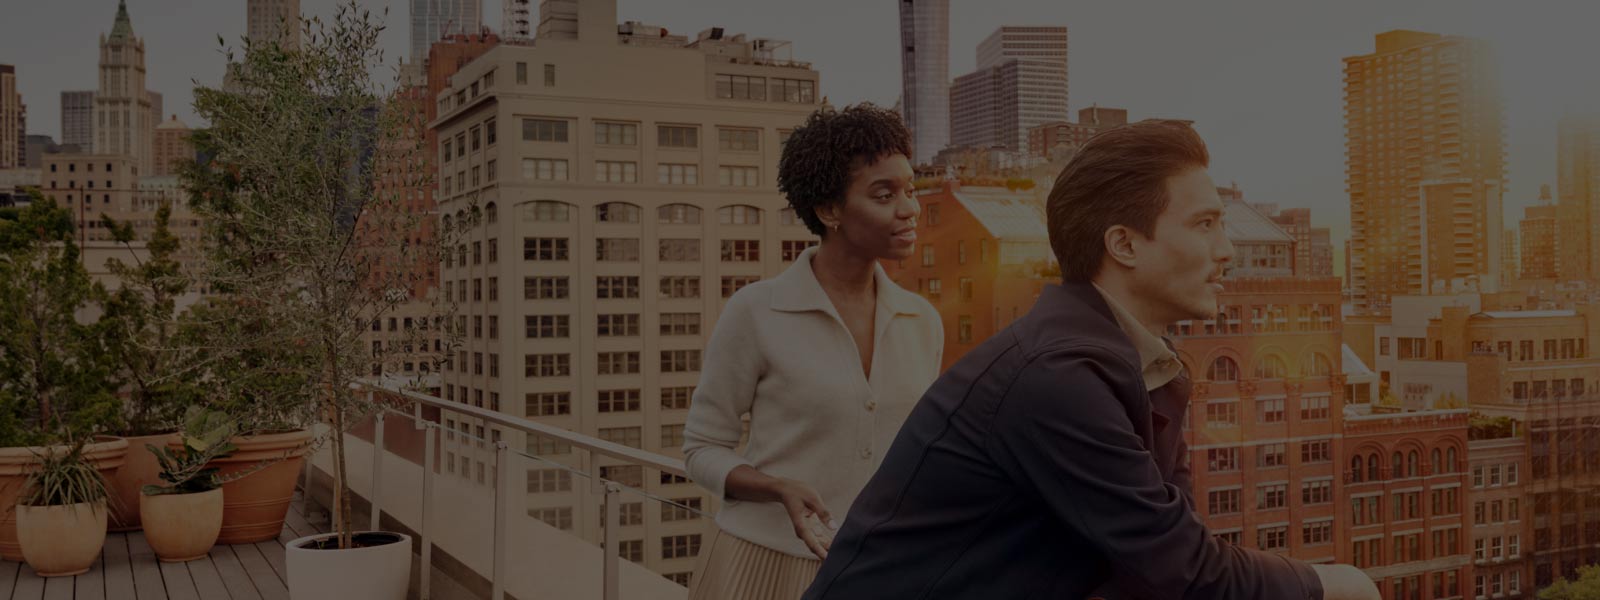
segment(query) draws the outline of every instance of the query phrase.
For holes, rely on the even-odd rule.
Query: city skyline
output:
[[[1398,12],[1378,3],[1287,9],[1247,1],[1197,7],[1168,6],[1172,19],[1144,19],[1147,8],[1102,5],[1060,6],[1029,2],[951,5],[950,69],[951,75],[974,71],[978,44],[1002,25],[1064,25],[1072,29],[1071,111],[1095,104],[1121,107],[1145,116],[1192,119],[1213,150],[1212,174],[1221,185],[1237,181],[1251,200],[1313,209],[1315,225],[1330,227],[1336,246],[1349,238],[1349,202],[1344,190],[1340,60],[1373,51],[1373,35],[1398,27],[1481,38],[1494,44],[1506,109],[1509,187],[1503,204],[1508,223],[1537,200],[1539,185],[1556,182],[1556,122],[1568,111],[1587,106],[1600,107],[1600,80],[1581,78],[1583,58],[1600,51],[1600,41],[1583,30],[1600,10],[1574,2],[1542,6],[1538,15],[1485,3],[1408,5]],[[900,90],[897,7],[893,3],[836,10],[814,5],[753,5],[725,0],[689,4],[620,0],[618,21],[639,20],[687,35],[709,27],[793,41],[795,56],[813,63],[822,76],[820,93],[837,105],[865,101],[893,106]],[[0,38],[0,56],[17,57],[18,85],[29,108],[30,134],[46,134],[61,142],[58,95],[62,91],[93,89],[98,35],[106,31],[117,5],[110,3],[30,6],[28,19],[9,20]],[[147,40],[148,89],[170,96],[168,113],[195,127],[205,127],[189,107],[193,84],[220,86],[223,66],[217,35],[235,47],[247,31],[246,5],[221,3],[180,7],[169,0],[133,0],[128,7],[140,36]],[[375,11],[389,10],[381,42],[391,63],[408,53],[408,1],[364,2]],[[331,16],[336,0],[308,0],[301,5],[306,16]],[[485,0],[482,11],[492,15],[503,9],[500,0]],[[16,27],[35,20],[54,24],[48,28]]]

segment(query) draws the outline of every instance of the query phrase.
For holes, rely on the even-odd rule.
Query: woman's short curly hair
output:
[[[853,161],[863,157],[869,166],[885,156],[897,153],[911,156],[911,134],[896,112],[868,103],[862,103],[837,110],[826,106],[812,113],[803,125],[793,131],[783,149],[778,168],[778,188],[787,198],[790,205],[812,233],[821,236],[826,230],[816,214],[817,207],[843,201],[851,182]]]

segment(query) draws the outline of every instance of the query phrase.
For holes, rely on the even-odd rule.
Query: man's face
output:
[[[834,212],[840,230],[827,234],[837,237],[863,255],[879,259],[902,260],[911,257],[916,240],[915,219],[920,212],[920,205],[915,197],[913,185],[914,172],[906,156],[898,153],[879,158],[874,164],[867,165],[865,159],[857,159],[852,170],[852,178],[843,204],[823,208]]]
[[[1138,262],[1132,272],[1133,291],[1150,302],[1163,322],[1212,319],[1218,311],[1218,298],[1223,288],[1220,282],[1225,266],[1233,257],[1234,250],[1222,227],[1224,206],[1207,171],[1202,168],[1193,168],[1167,179],[1168,206],[1156,221],[1153,238],[1145,238],[1135,231],[1131,236]]]

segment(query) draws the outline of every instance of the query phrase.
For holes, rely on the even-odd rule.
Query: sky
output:
[[[1505,225],[1514,228],[1525,206],[1536,203],[1540,183],[1555,184],[1556,121],[1567,112],[1600,112],[1600,35],[1595,35],[1600,3],[1579,1],[1512,3],[1477,0],[1383,2],[1364,0],[1308,3],[1246,0],[1170,1],[951,0],[951,78],[973,71],[977,44],[1001,25],[1066,25],[1069,29],[1069,107],[1073,112],[1093,104],[1130,109],[1130,118],[1162,117],[1192,119],[1212,152],[1212,177],[1221,185],[1237,183],[1250,201],[1311,208],[1315,225],[1332,227],[1339,263],[1350,216],[1344,190],[1342,58],[1373,52],[1375,34],[1397,28],[1478,37],[1494,44],[1508,136],[1508,178]],[[638,20],[691,36],[707,27],[793,41],[793,58],[811,62],[821,75],[821,93],[837,106],[866,100],[892,106],[899,94],[898,11],[894,0],[617,0],[619,21]],[[116,11],[116,0],[15,1],[0,21],[0,63],[16,65],[31,132],[59,137],[59,91],[94,88],[100,34],[109,31]],[[189,107],[193,84],[218,85],[224,71],[218,36],[235,45],[245,30],[245,0],[128,0],[134,30],[147,44],[148,88],[163,93],[166,111],[193,126],[203,125]],[[361,0],[373,12],[389,11],[381,41],[392,60],[406,54],[409,0]],[[339,0],[301,0],[306,16],[330,16]],[[501,1],[484,1],[484,25],[500,30]]]

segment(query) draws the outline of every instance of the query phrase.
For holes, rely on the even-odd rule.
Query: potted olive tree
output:
[[[39,455],[37,464],[27,477],[26,484],[16,507],[16,526],[22,554],[27,564],[42,577],[70,576],[86,572],[99,557],[105,540],[107,525],[106,487],[103,479],[93,463],[84,453],[85,442],[80,441],[62,448],[48,448]]]
[[[199,313],[226,335],[212,336],[211,350],[237,357],[223,362],[234,375],[215,379],[257,378],[271,384],[236,395],[229,413],[279,414],[287,407],[308,407],[316,417],[317,446],[326,445],[333,478],[333,533],[291,541],[286,556],[290,592],[293,597],[404,598],[412,560],[410,538],[395,532],[355,532],[345,458],[345,432],[376,409],[351,387],[409,348],[407,361],[436,363],[454,348],[417,339],[372,350],[367,342],[372,327],[406,307],[415,318],[438,323],[448,305],[442,299],[420,295],[430,275],[424,266],[436,263],[446,236],[423,236],[423,216],[408,205],[411,193],[427,184],[422,116],[412,95],[374,85],[371,73],[383,61],[377,42],[382,26],[353,1],[341,6],[331,22],[303,21],[303,43],[297,48],[247,42],[239,61],[229,52],[230,84],[223,89],[196,88],[195,109],[211,126],[193,138],[210,160],[187,175],[193,207],[203,221],[204,284],[218,297]]]
[[[107,482],[111,498],[110,531],[128,531],[140,529],[140,492],[145,486],[158,483],[160,470],[155,455],[139,450],[150,444],[166,446],[176,438],[175,431],[186,407],[196,404],[203,398],[196,381],[210,357],[197,348],[179,344],[178,303],[190,291],[189,278],[176,258],[180,249],[180,239],[170,231],[171,205],[159,206],[150,236],[140,241],[130,223],[119,223],[103,214],[101,224],[125,250],[126,262],[116,256],[107,261],[107,267],[119,283],[102,304],[106,315],[113,317],[115,326],[107,328],[107,343],[124,381],[121,420],[114,432],[127,439],[132,452]]]
[[[160,483],[143,487],[139,508],[147,540],[159,559],[165,562],[184,562],[206,556],[218,539],[223,519],[223,480],[217,476],[218,468],[209,464],[214,460],[226,456],[237,449],[229,440],[237,433],[234,421],[224,413],[192,405],[187,412],[181,434],[181,445],[176,451],[166,445],[147,444],[146,448],[158,461]]]
[[[61,454],[67,440],[90,440],[80,454],[98,470],[108,474],[120,466],[127,449],[126,440],[91,437],[116,423],[119,407],[115,366],[109,359],[106,330],[115,327],[111,316],[79,320],[106,292],[92,281],[82,264],[70,212],[34,191],[32,204],[22,209],[0,209],[0,559],[19,562],[24,558],[17,538],[16,507],[30,473],[37,469],[40,456]]]

